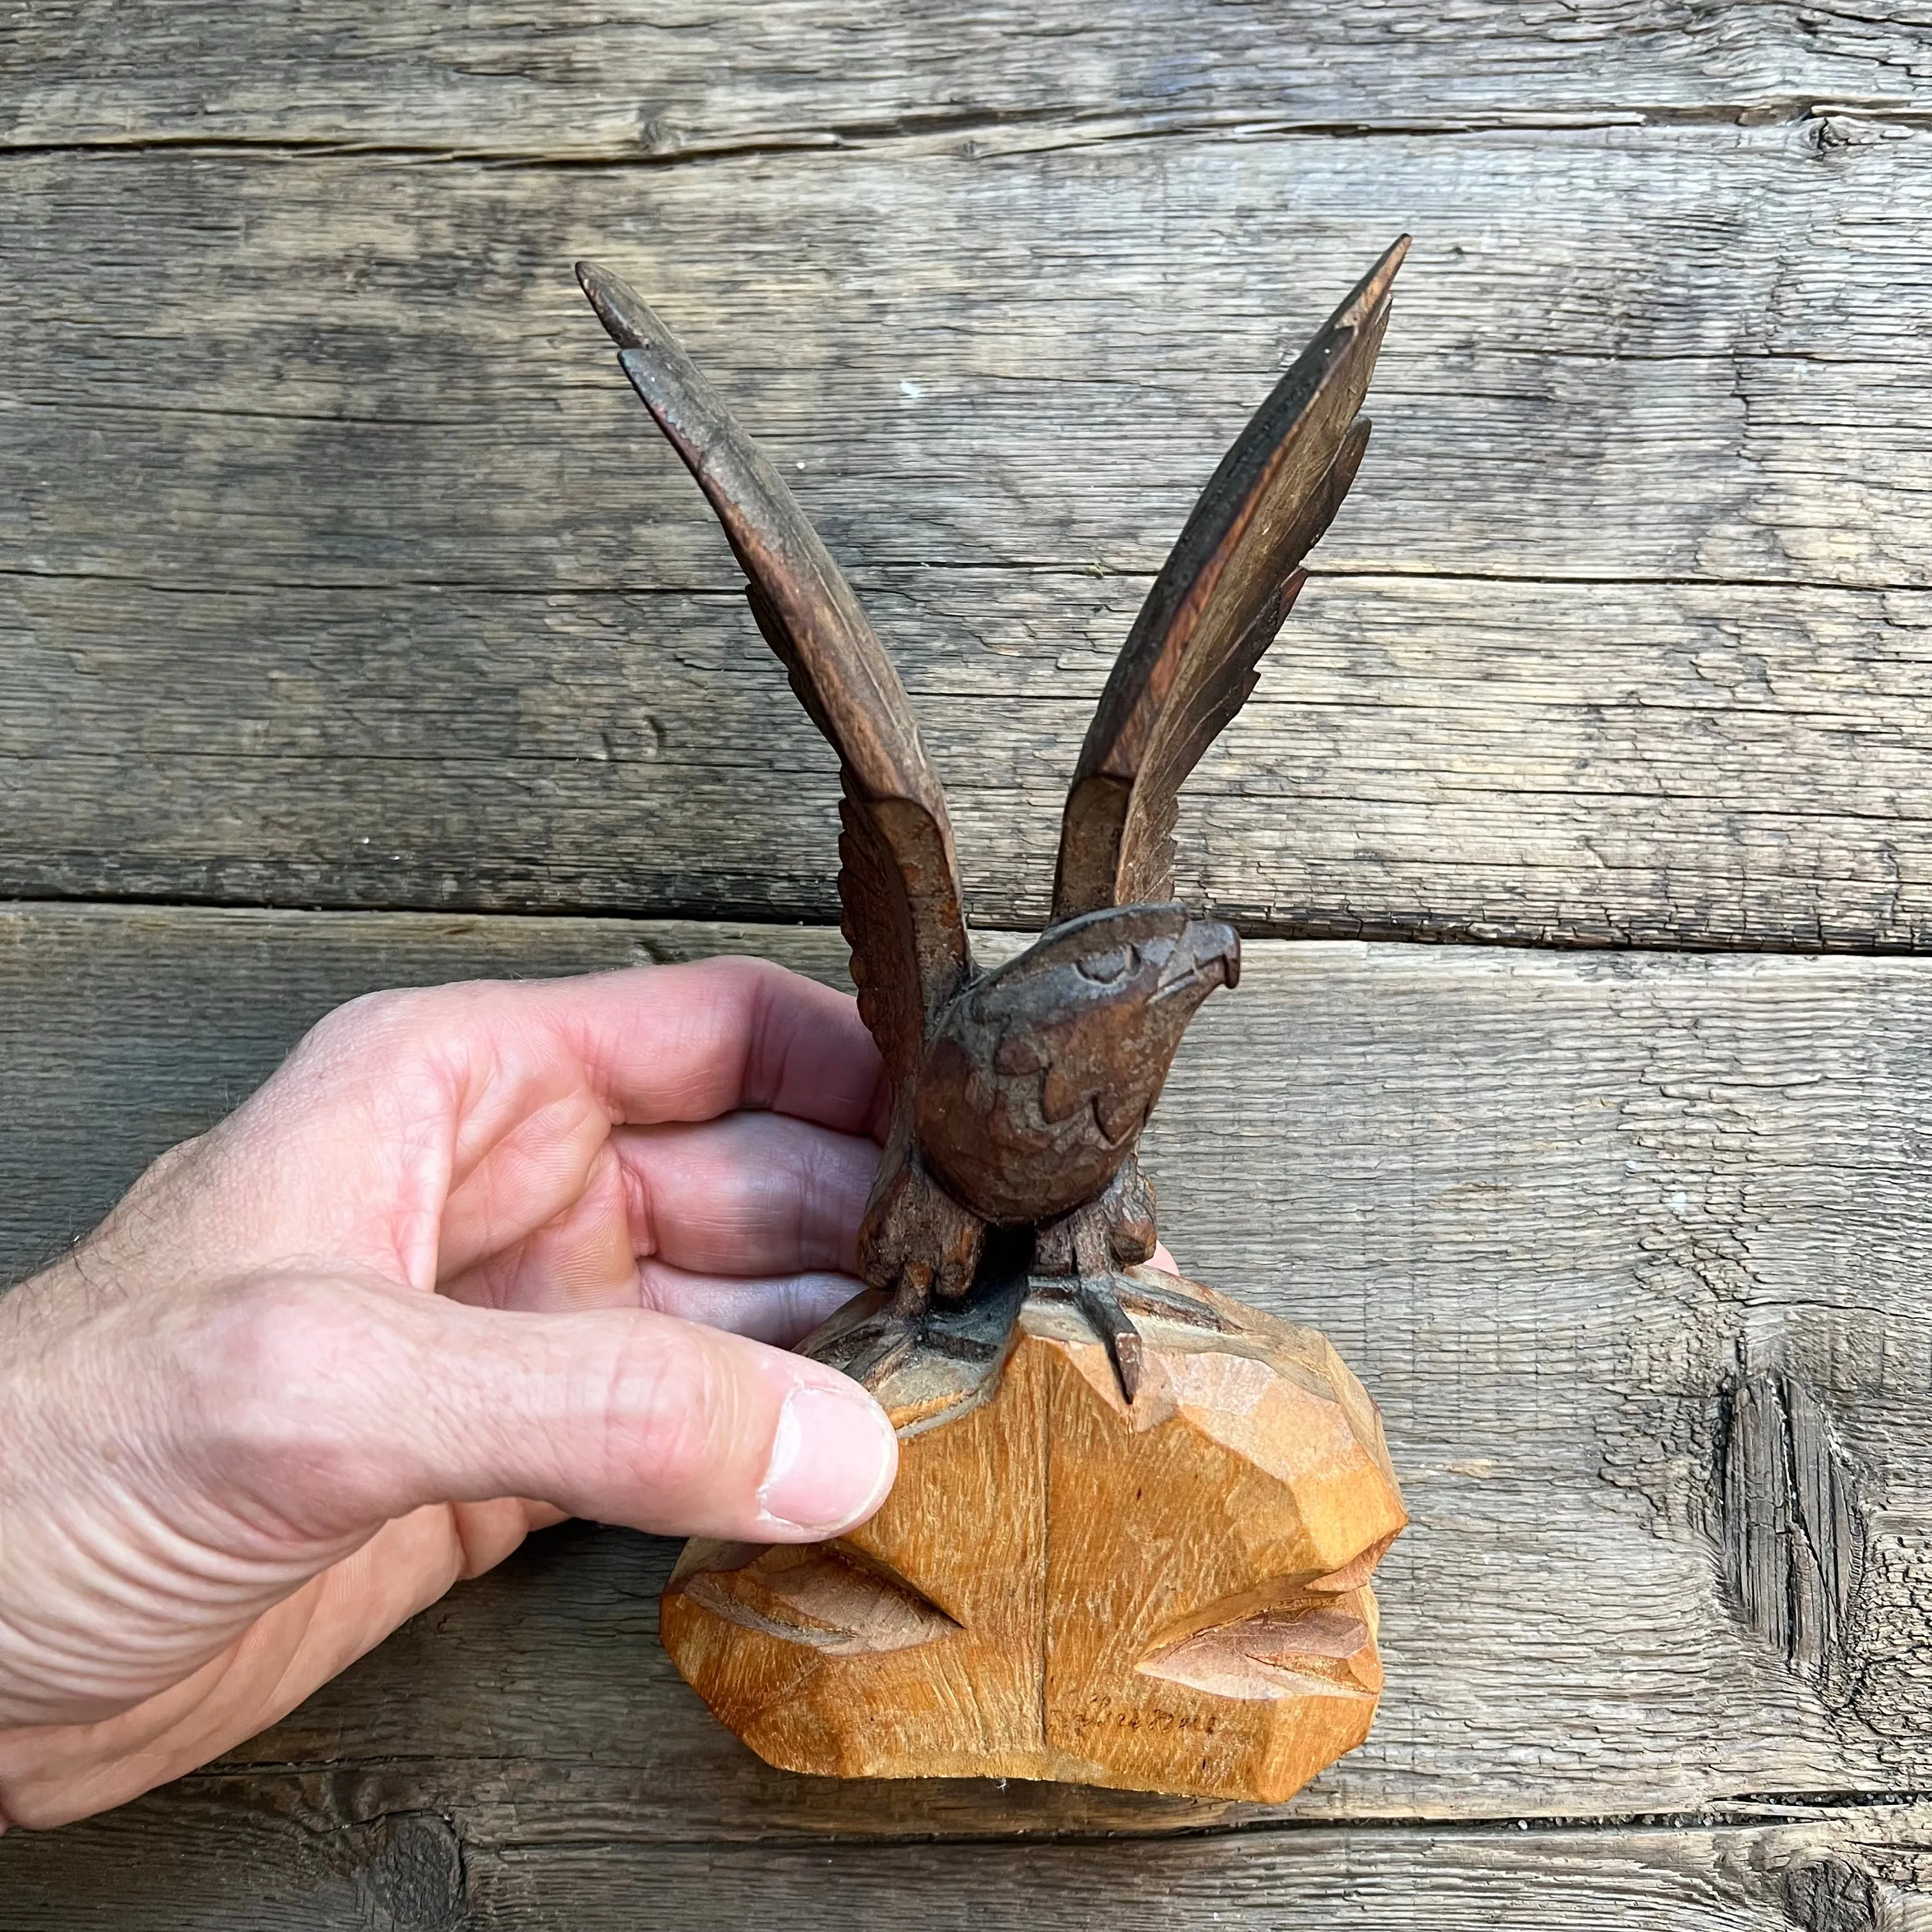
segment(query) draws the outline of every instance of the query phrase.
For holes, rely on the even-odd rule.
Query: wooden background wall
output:
[[[5,1932],[686,1928],[1726,1927],[1857,1932],[1931,1923],[1932,1468],[1932,20],[1909,2],[986,0],[609,0],[596,10],[517,0],[21,0],[0,13],[0,1280],[84,1228],[152,1155],[233,1104],[328,1006],[368,986],[748,948],[834,978],[832,766],[752,629],[722,540],[622,382],[568,270],[590,253],[642,283],[788,470],[902,663],[950,789],[975,920],[1022,928],[1042,917],[1060,790],[1112,652],[1199,483],[1280,365],[1388,238],[1412,229],[1363,478],[1252,704],[1195,783],[1182,824],[1182,886],[1251,936],[1250,974],[1192,1034],[1171,1090],[1213,1135],[1152,1136],[1171,1241],[1205,1278],[1328,1329],[1382,1402],[1415,1522],[1383,1570],[1390,1689],[1372,1742],[1285,1808],[1225,1808],[1022,1784],[842,1785],[770,1772],[711,1723],[654,1641],[669,1545],[572,1525],[447,1600],[274,1730],[205,1772],[98,1822],[0,1844]]]

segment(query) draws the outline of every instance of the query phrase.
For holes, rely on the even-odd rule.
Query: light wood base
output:
[[[787,1769],[851,1777],[970,1776],[1037,1778],[1208,1796],[1280,1801],[1366,1736],[1382,1684],[1370,1574],[1406,1520],[1375,1406],[1323,1336],[1144,1268],[1123,1285],[1196,1297],[1217,1327],[1136,1313],[1146,1345],[1144,1378],[1130,1408],[1101,1340],[1050,1282],[1031,1281],[1003,1358],[925,1346],[878,1377],[874,1390],[901,1430],[902,1474],[884,1509],[850,1536],[803,1548],[692,1543],[664,1594],[662,1636],[676,1665],[724,1724],[769,1762]],[[815,1337],[813,1354],[860,1356],[880,1312],[863,1297]]]

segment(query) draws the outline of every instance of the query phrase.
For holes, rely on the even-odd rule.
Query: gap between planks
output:
[[[716,924],[766,928],[844,944],[836,916],[787,920],[775,916],[767,902],[656,902],[646,908],[615,912],[602,904],[554,904],[482,907],[406,899],[334,902],[307,896],[298,902],[239,896],[142,894],[105,896],[97,891],[71,896],[47,892],[0,897],[0,914],[48,908],[106,914],[136,910],[230,912],[333,918],[407,916],[492,921],[590,920],[644,928],[662,923]],[[1619,940],[1580,933],[1479,933],[1460,922],[1407,923],[1395,920],[1348,922],[1329,916],[1306,920],[1259,920],[1217,912],[1246,940],[1313,944],[1356,943],[1378,946],[1418,945],[1462,950],[1591,954],[1675,954],[1696,956],[1912,959],[1932,955],[1932,941],[1841,940],[1641,934]],[[998,943],[1003,933],[1021,944],[1031,941],[1043,928],[1004,922],[998,928],[974,928],[975,941]]]
[[[1505,132],[1592,134],[1611,129],[1775,126],[1840,116],[1915,128],[1932,127],[1932,111],[1896,96],[1838,100],[1803,95],[1678,107],[1654,103],[1552,112],[1532,110],[1354,119],[1083,116],[1054,110],[938,116],[902,126],[850,124],[772,130],[771,135],[653,152],[580,154],[554,149],[265,136],[152,134],[71,141],[0,142],[0,164],[11,158],[97,154],[112,158],[159,152],[254,156],[277,161],[346,157],[377,161],[626,172],[754,159],[886,152],[916,154],[980,136],[1000,136],[975,154],[1030,153],[1158,140],[1463,139]]]

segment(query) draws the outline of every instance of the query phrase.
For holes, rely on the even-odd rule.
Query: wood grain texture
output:
[[[1108,662],[1198,485],[1292,348],[1396,226],[1418,230],[1378,387],[1376,445],[1250,708],[1198,773],[1182,818],[1180,886],[1257,932],[1754,946],[1917,946],[1928,930],[1922,655],[1932,421],[1918,220],[1925,134],[1846,122],[1373,140],[1165,139],[1068,152],[749,155],[698,170],[500,169],[386,158],[34,154],[8,164],[10,364],[0,383],[0,638],[22,671],[0,700],[0,886],[19,892],[825,916],[832,779],[728,592],[736,574],[694,488],[650,437],[567,275],[572,251],[592,248],[641,277],[782,464],[898,655],[954,796],[970,909],[982,923],[1040,916],[1059,802]]]
[[[1202,1010],[1145,1143],[1169,1240],[1192,1275],[1325,1332],[1381,1405],[1412,1524],[1377,1574],[1389,1688],[1371,1741],[1296,1802],[1295,1816],[1360,1819],[1651,1813],[1754,1792],[1909,1791],[1927,1779],[1932,1518],[1922,1448],[1932,1430],[1932,1331],[1922,1287],[1931,1244],[1923,1070],[1932,1051],[1932,970],[1913,962],[1255,944],[1240,988]],[[614,1532],[570,1530],[447,1600],[236,1759],[338,1786],[375,1778],[390,1810],[450,1810],[561,1841],[1166,1829],[1238,1814],[1130,1795],[958,1783],[852,1786],[770,1772],[713,1724],[656,1646],[654,1608],[670,1547]],[[369,986],[484,972],[556,970],[747,945],[836,979],[843,950],[832,932],[607,922],[36,908],[0,919],[0,1039],[8,1105],[0,1160],[4,1256],[22,1264],[100,1211],[146,1160],[239,1097],[316,1015]],[[1763,1606],[1804,1600],[1821,1555],[1832,1608],[1780,1625]]]
[[[722,148],[862,142],[1047,122],[1062,141],[1209,119],[1345,129],[1432,125],[1456,129],[1535,118],[1630,120],[1700,112],[1715,117],[1774,116],[1810,101],[1922,103],[1927,83],[1920,22],[1906,4],[1876,5],[1853,14],[1780,3],[1695,11],[1651,0],[1586,0],[1576,5],[1468,4],[1450,16],[1413,4],[1337,10],[1308,1],[1199,7],[1165,0],[1096,10],[1060,0],[951,8],[928,0],[677,9],[628,0],[580,14],[423,0],[376,15],[350,0],[253,8],[244,36],[220,5],[194,0],[153,12],[45,0],[9,23],[9,57],[22,79],[0,113],[0,137],[14,146],[216,140],[280,145],[356,142],[472,153],[665,162]]]
[[[1307,578],[1301,565],[1330,526],[1358,470],[1372,427],[1360,414],[1388,320],[1390,286],[1410,244],[1406,235],[1396,240],[1297,358],[1220,460],[1161,568],[1118,655],[1082,746],[1065,812],[1052,902],[1055,922],[1106,904],[1157,902],[1173,897],[1173,840],[1180,788],[1218,734],[1238,713],[1258,681],[1256,666],[1281,628]]]
[[[809,1354],[861,1375],[900,1434],[900,1472],[883,1508],[847,1535],[802,1549],[694,1540],[687,1545],[660,1604],[664,1648],[720,1720],[772,1766],[822,1777],[1018,1779],[1280,1803],[1367,1736],[1382,1685],[1371,1573],[1406,1521],[1374,1406],[1323,1337],[1156,1270],[1138,1268],[1109,1284],[1135,1322],[1133,1390],[1065,1279],[1016,1277],[991,1341],[970,1356],[932,1334],[866,1373],[856,1366],[883,1298],[845,1310],[806,1345]]]
[[[109,581],[0,576],[0,878],[26,895],[122,894],[276,902],[710,911],[836,920],[837,770],[732,593],[502,595],[452,590],[241,590],[202,597]],[[1182,794],[1179,890],[1251,932],[1473,937],[1612,944],[1913,947],[1932,925],[1932,877],[1922,857],[1932,785],[1919,692],[1932,630],[1928,593],[1685,584],[1583,586],[1376,576],[1317,581],[1264,663],[1262,686]],[[982,922],[1044,922],[1064,794],[1082,734],[1144,584],[1063,572],[874,571],[861,589],[904,668],[950,802],[971,903]]]
[[[337,1793],[289,1777],[239,1791],[200,1778],[85,1826],[0,1846],[0,1887],[11,1932],[53,1932],[107,1922],[132,1932],[544,1932],[558,1927],[626,1932],[644,1922],[674,1931],[804,1924],[839,1932],[890,1920],[915,1932],[968,1932],[986,1924],[1034,1925],[1054,1932],[1116,1924],[1138,1932],[1232,1924],[1279,1932],[1316,1922],[1351,1932],[1907,1932],[1924,1922],[1916,1883],[1927,1861],[1932,1823],[1924,1805],[1774,1810],[1771,1818],[1598,1827],[1315,1828],[1138,1842],[944,1844],[815,1849],[582,1842],[556,1848],[487,1834],[462,1814],[383,1810],[374,1789]]]
[[[1915,222],[1929,135],[1902,123],[1808,122],[1760,128],[1506,131],[1482,140],[1179,137],[1067,152],[734,158],[703,170],[509,168],[392,158],[312,156],[279,164],[217,152],[27,155],[10,160],[4,536],[16,569],[135,578],[183,591],[266,584],[470,584],[509,590],[726,586],[736,577],[694,488],[641,422],[568,266],[586,253],[638,282],[775,459],[842,563],[1156,570],[1215,463],[1297,349],[1396,231],[1416,232],[1376,388],[1379,438],[1319,567],[1556,579],[1923,584],[1932,553],[1924,527],[1926,278]]]

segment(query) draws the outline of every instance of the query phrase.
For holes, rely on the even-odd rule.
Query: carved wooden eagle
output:
[[[577,272],[634,387],[708,498],[743,569],[756,622],[842,766],[840,896],[861,1010],[892,1082],[892,1124],[860,1237],[864,1279],[891,1298],[880,1346],[851,1372],[875,1377],[946,1310],[1012,1300],[1013,1282],[1057,1276],[1106,1342],[1129,1400],[1139,1378],[1140,1346],[1129,1310],[1212,1318],[1120,1273],[1154,1251],[1154,1201],[1134,1151],[1189,1020],[1211,990],[1237,980],[1240,949],[1232,929],[1172,903],[1173,835],[1180,785],[1256,685],[1258,664],[1305,581],[1300,563],[1334,517],[1363,458],[1370,424],[1360,416],[1407,238],[1391,246],[1281,380],[1212,476],[1134,622],[1087,735],[1065,806],[1049,929],[1030,948],[989,971],[976,968],[968,940],[946,802],[900,680],[844,578],[787,488],[657,315],[618,278],[586,262]]]

